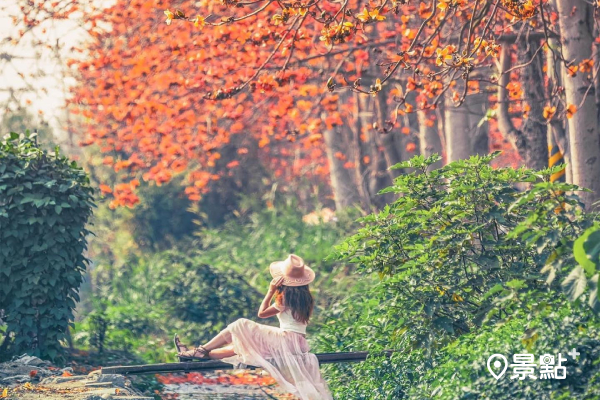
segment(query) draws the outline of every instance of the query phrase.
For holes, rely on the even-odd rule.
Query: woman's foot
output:
[[[202,360],[209,360],[208,352],[202,345],[194,349],[190,349],[185,345],[181,341],[176,333],[173,340],[177,350],[178,356],[180,362],[184,362],[191,361],[195,359]]]
[[[174,338],[174,342],[178,353],[180,352],[189,350],[187,346],[182,343],[181,342],[178,336],[178,334],[175,334]]]
[[[210,359],[209,354],[210,353],[207,349],[202,346],[195,347],[197,348],[182,351],[178,352],[178,356],[180,357],[180,360],[185,359],[208,360]]]

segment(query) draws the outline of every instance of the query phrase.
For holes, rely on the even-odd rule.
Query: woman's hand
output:
[[[280,311],[274,307],[270,305],[272,298],[276,292],[278,287],[282,286],[285,277],[280,277],[278,278],[274,278],[270,283],[269,290],[262,302],[258,312],[258,318],[267,318],[276,315]]]
[[[269,292],[274,293],[277,289],[279,287],[283,284],[284,278],[283,276],[278,278],[273,278],[273,279],[270,283]]]

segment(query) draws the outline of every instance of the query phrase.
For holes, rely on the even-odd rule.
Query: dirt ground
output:
[[[113,399],[117,400],[154,400],[154,397],[148,397],[143,395],[136,389],[131,386],[131,381],[122,375],[101,375],[99,369],[83,375],[74,374],[71,367],[61,369],[35,357],[24,355],[17,359],[0,364],[0,399],[37,400],[41,399],[56,400],[103,400]]]

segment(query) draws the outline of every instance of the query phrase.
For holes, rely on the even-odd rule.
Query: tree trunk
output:
[[[402,161],[397,147],[395,138],[398,134],[395,129],[391,129],[386,122],[388,115],[386,102],[389,92],[388,90],[382,89],[377,95],[374,102],[375,103],[377,128],[373,129],[375,133],[380,135],[383,148],[383,152],[386,162],[386,168],[391,181],[396,177],[400,175],[402,171],[397,169],[391,170],[388,168]]]
[[[589,208],[594,200],[598,199],[600,192],[600,176],[598,172],[600,161],[600,138],[598,130],[598,111],[595,101],[595,91],[588,81],[586,73],[579,72],[573,76],[564,74],[564,81],[566,104],[579,107],[574,116],[567,121],[568,127],[572,167],[573,183],[591,189],[593,193],[579,193],[584,203]],[[563,56],[572,65],[577,66],[581,61],[592,57],[593,10],[585,0],[558,0],[557,5],[562,41]]]
[[[558,174],[552,179],[570,182],[572,177],[568,138],[567,138],[564,125],[561,119],[554,116],[547,126],[547,137],[549,157],[548,167],[562,163],[566,165],[563,174]],[[560,62],[554,52],[559,50],[559,44],[557,40],[554,36],[550,36],[548,40],[548,45],[549,49],[546,52],[546,62],[548,79],[547,92],[547,98],[551,99],[556,96],[556,88],[562,87],[562,70],[560,66]],[[562,113],[561,104],[562,103],[558,102],[554,105],[557,107],[557,114]],[[556,9],[556,0],[550,0],[549,4]],[[554,156],[558,153],[562,154],[562,161],[559,156]]]
[[[371,206],[371,201],[366,183],[370,159],[369,147],[367,142],[361,138],[366,137],[362,135],[363,129],[361,114],[361,110],[359,98],[360,94],[356,92],[352,92],[352,100],[354,107],[354,118],[352,126],[348,122],[348,126],[352,133],[352,146],[354,166],[354,179],[357,184],[357,186],[361,200],[361,204],[364,210],[370,210]],[[369,158],[365,158],[367,155]]]
[[[489,155],[489,125],[485,118],[489,104],[488,93],[483,90],[478,93],[467,96],[465,101],[469,114],[469,120],[471,128],[471,137],[472,153],[479,155]]]
[[[374,113],[372,111],[371,97],[363,95],[358,96],[359,102],[361,123],[363,127],[363,132],[366,136],[368,141],[368,148],[370,160],[368,174],[368,189],[371,201],[379,210],[394,200],[393,194],[380,195],[376,194],[382,189],[391,185],[392,181],[387,169],[387,164],[384,153],[384,147],[377,132],[373,128]]]
[[[469,158],[472,154],[470,135],[470,127],[468,113],[464,104],[457,109],[451,99],[447,97],[445,104],[444,122],[447,148],[446,149],[448,163],[461,159]]]
[[[420,154],[426,157],[428,157],[435,153],[442,156],[442,145],[438,128],[438,122],[435,114],[433,111],[417,110],[419,128],[419,132]],[[442,167],[443,163],[442,159],[431,166],[432,169],[436,169]]]
[[[529,106],[528,118],[524,122],[522,129],[526,140],[526,150],[525,161],[527,167],[537,170],[541,170],[548,167],[548,159],[547,125],[543,114],[543,110],[545,102],[545,96],[543,83],[544,79],[541,54],[534,55],[540,44],[538,41],[535,41],[520,40],[518,47],[518,61],[520,65],[530,63],[520,70],[522,84],[525,100]]]
[[[447,163],[461,159],[466,159],[475,154],[486,155],[489,153],[488,141],[488,122],[480,123],[487,111],[487,93],[478,93],[466,96],[464,103],[459,108],[455,106],[450,96],[446,96],[445,103],[444,121],[447,161]]]
[[[324,130],[323,134],[325,143],[327,156],[329,164],[331,183],[337,211],[359,203],[359,195],[356,183],[351,177],[349,170],[344,167],[345,161],[336,157],[335,154],[338,153],[346,154],[347,152],[343,145],[343,141],[340,137],[341,133],[336,128]]]
[[[517,61],[519,65],[525,65],[520,69],[521,79],[521,84],[524,94],[524,99],[530,108],[528,117],[524,121],[522,130],[517,129],[512,122],[509,110],[509,100],[507,91],[510,75],[511,55],[509,42],[502,45],[500,57],[500,78],[498,88],[499,111],[498,116],[498,122],[500,131],[512,144],[514,148],[519,154],[527,167],[537,170],[545,169],[548,165],[548,149],[547,128],[543,114],[543,109],[545,102],[545,96],[541,82],[543,82],[542,61],[539,56],[534,56],[537,44],[524,38],[517,47]]]

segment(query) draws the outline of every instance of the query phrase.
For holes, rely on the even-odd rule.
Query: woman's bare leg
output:
[[[231,335],[228,330],[223,330],[207,343],[203,346],[206,350],[210,352],[215,349],[222,347],[231,343],[232,339]]]
[[[221,359],[234,356],[236,354],[233,349],[233,346],[229,345],[224,347],[218,348],[211,351],[210,350],[209,357],[212,359],[220,360]]]
[[[219,348],[230,344],[232,340],[231,335],[227,330],[223,330],[212,339],[206,344],[202,346],[205,350],[209,352],[209,357],[212,358],[212,351]],[[183,352],[177,353],[181,356],[195,356],[196,350],[192,348],[192,349],[181,351]]]

